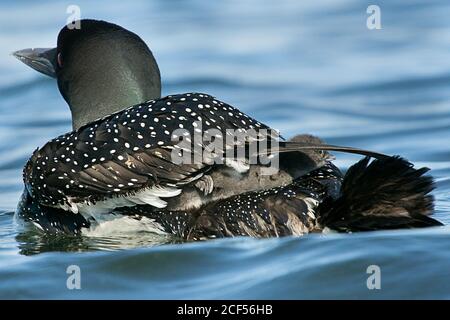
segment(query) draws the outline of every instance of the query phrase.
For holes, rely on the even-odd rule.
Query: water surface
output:
[[[161,1],[108,2],[77,1],[83,17],[103,19],[117,23],[139,34],[151,47],[160,66],[165,94],[193,91],[209,93],[279,130],[287,137],[300,133],[310,133],[322,136],[328,143],[348,145],[404,156],[419,167],[428,166],[436,180],[436,218],[445,223],[444,227],[431,229],[345,234],[314,235],[297,238],[255,240],[243,238],[184,244],[163,244],[168,240],[146,232],[83,237],[47,236],[21,226],[13,215],[22,187],[22,167],[32,152],[51,138],[70,130],[70,114],[53,81],[34,73],[9,55],[12,51],[28,47],[49,47],[54,45],[57,33],[66,20],[66,7],[74,2],[28,1],[0,4],[0,298],[191,298],[257,298],[284,299],[307,298],[352,298],[367,299],[390,298],[450,298],[450,142],[450,6],[447,1],[377,1],[382,13],[382,30],[367,30],[366,23],[368,1],[257,1]],[[73,264],[80,266],[82,273],[82,290],[66,289],[66,268]],[[379,265],[382,273],[382,290],[367,290],[368,265]],[[338,165],[344,170],[358,160],[357,156],[336,153]]]

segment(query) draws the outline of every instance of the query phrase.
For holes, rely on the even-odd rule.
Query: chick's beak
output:
[[[56,67],[57,61],[56,52],[56,48],[31,48],[29,49],[25,49],[13,52],[12,54],[18,59],[35,70],[44,74],[51,77],[56,78]]]

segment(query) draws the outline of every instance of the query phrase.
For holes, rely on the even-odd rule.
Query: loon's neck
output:
[[[152,79],[142,80],[132,74],[126,75],[123,73],[117,75],[118,80],[98,79],[94,80],[96,84],[92,85],[93,81],[87,78],[84,85],[80,85],[72,91],[68,89],[71,94],[66,99],[69,105],[71,112],[73,129],[77,130],[81,127],[98,119],[122,110],[130,106],[161,97],[161,89],[159,81],[152,81]]]

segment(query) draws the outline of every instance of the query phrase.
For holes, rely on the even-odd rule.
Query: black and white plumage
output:
[[[325,145],[319,138],[301,134],[288,141],[280,141],[276,132],[233,107],[206,94],[191,93],[160,97],[160,75],[156,62],[150,50],[138,36],[119,26],[102,21],[81,20],[81,29],[63,28],[58,37],[58,47],[51,49],[27,49],[14,53],[18,58],[40,72],[57,78],[59,90],[71,109],[74,130],[50,141],[32,155],[24,170],[25,190],[18,207],[18,213],[46,231],[79,233],[83,228],[89,228],[102,216],[116,214],[151,218],[158,230],[192,240],[224,236],[252,235],[258,237],[296,235],[321,230],[329,225],[339,226],[332,216],[351,217],[351,212],[335,211],[333,205],[352,211],[353,205],[346,203],[346,199],[355,199],[356,208],[365,208],[355,213],[357,218],[373,215],[375,206],[381,215],[393,207],[385,205],[389,200],[411,198],[411,202],[402,213],[408,217],[426,216],[432,212],[432,200],[428,196],[433,181],[423,178],[424,170],[415,170],[404,160],[395,160],[396,170],[386,170],[390,175],[386,177],[381,169],[381,179],[374,182],[389,181],[399,186],[406,184],[417,188],[402,189],[390,199],[379,198],[369,206],[361,205],[364,198],[372,197],[369,187],[360,192],[354,182],[363,177],[373,178],[373,168],[391,168],[394,158],[368,151],[351,148]],[[373,166],[356,165],[344,179],[338,169],[331,164],[327,150],[357,153],[378,158]],[[279,171],[273,175],[261,174],[259,170],[267,165],[259,163],[249,164],[251,158],[261,156],[260,152],[253,154],[248,145],[251,139],[267,143],[265,152],[279,161]],[[202,139],[195,140],[196,134],[202,135],[209,130],[214,130],[214,139],[223,140],[221,152],[204,157],[204,152],[211,146]],[[227,140],[228,130],[246,132],[256,129],[257,135],[242,141]],[[174,161],[174,155],[187,153],[186,147],[178,145],[180,134],[190,143],[188,155],[195,161],[181,162]],[[244,157],[230,156],[226,151],[244,147]],[[433,225],[428,218],[424,224],[414,223],[415,227]],[[384,195],[382,186],[377,192]],[[413,225],[403,222],[402,227]],[[384,226],[377,223],[378,230]]]
[[[287,185],[266,189],[241,193],[230,197],[211,202],[197,209],[176,211],[152,209],[145,205],[132,208],[118,208],[117,213],[128,215],[136,214],[148,217],[161,224],[161,230],[171,233],[188,240],[197,240],[213,238],[237,236],[270,237],[292,235],[300,235],[312,232],[318,227],[316,213],[317,206],[326,198],[339,196],[332,191],[335,187],[339,188],[342,181],[341,171],[329,162],[324,166],[315,170]]]
[[[177,150],[179,141],[174,133],[176,129],[184,129],[193,138],[197,131],[202,132],[197,127],[200,122],[204,131],[215,129],[225,141],[224,154],[216,156],[224,158],[222,162],[232,167],[240,166],[235,161],[228,163],[225,153],[234,144],[226,145],[226,130],[269,129],[268,127],[253,119],[231,106],[205,94],[188,93],[171,96],[137,105],[82,127],[78,130],[68,133],[48,142],[45,146],[35,152],[26,166],[24,178],[29,193],[42,205],[58,208],[75,213],[87,213],[92,212],[105,213],[117,207],[141,204],[149,204],[163,209],[167,204],[162,198],[178,196],[181,192],[181,187],[199,179],[214,166],[214,163],[197,162],[177,164],[172,161],[172,152],[190,152],[186,150]],[[203,143],[203,138],[196,147],[192,140],[191,152],[198,150],[202,153],[208,145]],[[271,140],[275,136],[266,136],[260,138]],[[248,171],[246,165],[242,163],[243,171]],[[199,160],[205,160],[201,154]]]

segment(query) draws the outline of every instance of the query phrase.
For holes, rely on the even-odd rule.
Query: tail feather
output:
[[[319,208],[320,215],[319,222],[321,226],[340,231],[364,231],[384,229],[416,228],[443,225],[439,222],[427,216],[433,213],[433,196],[429,194],[433,189],[434,185],[432,178],[424,174],[430,170],[428,168],[414,169],[412,164],[401,158],[396,156],[382,159],[377,159],[369,163],[370,158],[366,157],[354,165],[347,171],[342,184],[340,197],[335,200],[329,198],[321,204]]]

